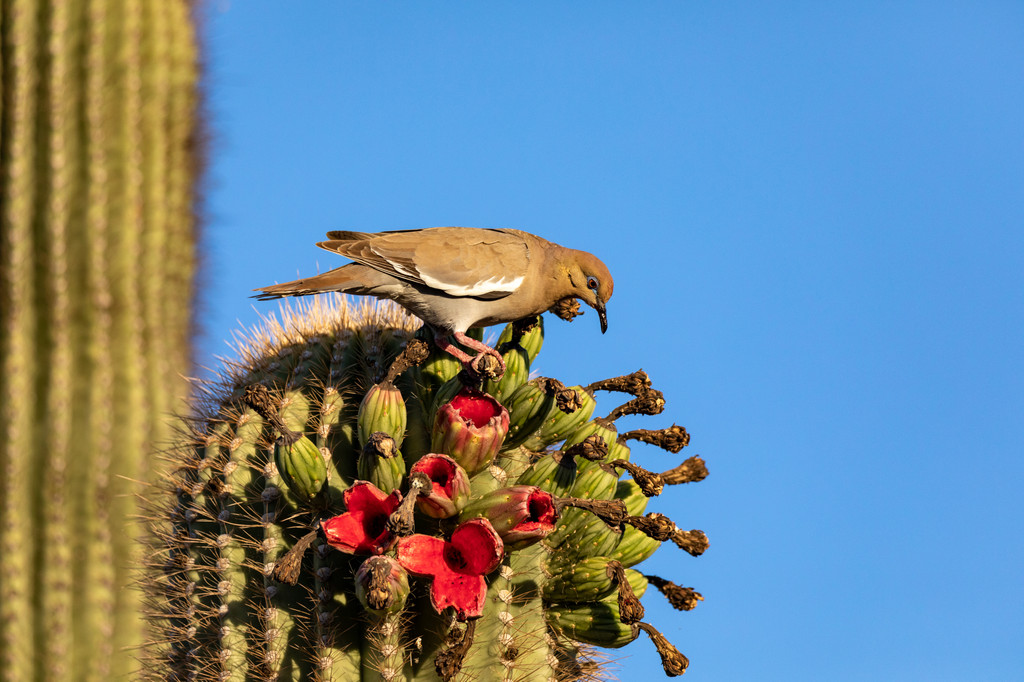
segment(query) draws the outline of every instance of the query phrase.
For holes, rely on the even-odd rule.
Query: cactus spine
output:
[[[147,453],[172,433],[165,417],[186,389],[177,377],[188,370],[195,241],[192,196],[195,172],[196,46],[188,3],[180,0],[4,0],[0,7],[2,115],[0,122],[0,328],[0,680],[103,680],[126,675],[137,666],[127,648],[141,644],[138,594],[125,588],[133,581],[128,557],[138,552],[129,520],[135,513],[129,480],[145,477]]]
[[[320,298],[284,309],[281,323],[272,318],[239,345],[239,359],[227,366],[218,384],[206,386],[193,416],[184,422],[189,437],[167,455],[171,465],[166,492],[152,491],[151,564],[146,585],[156,635],[145,670],[152,680],[563,680],[589,678],[598,671],[592,647],[623,647],[645,632],[656,645],[668,675],[682,674],[688,661],[645,618],[640,598],[651,583],[680,610],[693,609],[701,594],[635,568],[668,539],[695,556],[708,546],[701,531],[682,531],[664,515],[645,513],[648,500],[668,485],[699,481],[708,473],[698,456],[657,475],[632,462],[627,441],[635,438],[677,453],[689,438],[680,427],[617,434],[614,421],[619,414],[660,413],[665,401],[642,372],[570,390],[555,380],[538,381],[536,407],[507,411],[468,377],[471,388],[438,380],[439,357],[416,337],[417,322],[390,305],[352,304],[340,297],[330,306]],[[328,480],[310,488],[321,462],[290,460],[292,484],[280,475],[281,449],[297,442],[320,450]],[[595,391],[627,392],[632,397],[606,417],[592,418]],[[400,432],[383,408],[401,401],[408,410]],[[510,434],[509,418],[519,437],[490,451],[479,446]],[[586,418],[562,419],[550,411],[583,411]],[[397,458],[410,465],[381,472],[380,466]],[[481,438],[455,437],[471,429]],[[446,451],[426,453],[431,442]],[[403,435],[403,454],[394,452]]]

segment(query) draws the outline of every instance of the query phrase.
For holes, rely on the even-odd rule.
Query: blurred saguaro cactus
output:
[[[150,452],[170,435],[167,418],[187,389],[179,377],[188,370],[196,236],[193,197],[197,171],[197,50],[191,3],[181,0],[1,0],[0,13],[0,341],[0,680],[102,680],[122,678],[137,666],[130,649],[143,639],[136,592],[130,590],[132,557],[138,555],[131,480],[145,477]]]

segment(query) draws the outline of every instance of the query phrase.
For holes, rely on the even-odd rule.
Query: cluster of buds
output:
[[[659,473],[632,463],[628,441],[651,443],[675,454],[690,442],[682,427],[617,433],[615,419],[628,414],[659,414],[665,400],[642,371],[585,386],[568,386],[548,377],[529,378],[530,367],[541,347],[542,326],[516,323],[505,330],[498,346],[506,368],[503,376],[471,377],[411,338],[382,379],[366,390],[349,422],[347,441],[330,441],[331,429],[320,428],[320,448],[307,435],[287,429],[269,392],[258,384],[246,390],[244,402],[278,432],[274,459],[286,494],[305,521],[305,533],[273,565],[272,577],[279,582],[297,584],[306,570],[316,575],[317,594],[328,595],[330,550],[354,557],[351,591],[369,615],[375,641],[390,642],[378,652],[380,670],[397,671],[412,657],[395,634],[408,625],[413,603],[428,603],[437,617],[448,618],[447,637],[435,650],[435,672],[447,682],[461,672],[492,604],[502,604],[491,633],[501,643],[503,664],[510,665],[525,654],[511,643],[514,599],[535,600],[554,639],[548,660],[568,660],[558,677],[580,665],[581,645],[623,647],[645,631],[659,650],[667,675],[682,674],[688,661],[648,622],[640,599],[651,583],[679,610],[690,610],[703,598],[698,592],[633,569],[668,539],[695,557],[708,547],[703,532],[681,530],[664,514],[644,512],[647,501],[669,486],[698,481],[708,474],[699,456]],[[627,393],[630,398],[605,417],[593,418],[596,391]],[[355,457],[354,476],[342,474],[337,444],[348,442]],[[531,557],[530,580],[515,588],[515,576],[527,560],[512,561],[514,556]],[[312,567],[303,558],[316,549]]]

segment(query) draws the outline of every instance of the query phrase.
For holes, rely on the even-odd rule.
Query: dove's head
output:
[[[612,295],[614,286],[612,277],[607,267],[601,260],[589,253],[581,251],[573,251],[572,263],[566,270],[573,289],[573,295],[595,309],[599,315],[602,332],[607,331],[607,319],[605,309],[606,303]]]

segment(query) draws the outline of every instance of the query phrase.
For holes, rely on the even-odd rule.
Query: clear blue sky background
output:
[[[644,367],[669,399],[667,412],[645,426],[686,425],[712,473],[705,482],[672,491],[653,505],[685,527],[707,530],[712,548],[698,559],[665,546],[650,562],[654,571],[702,591],[707,599],[692,613],[673,613],[655,592],[645,599],[650,619],[693,661],[687,678],[707,680],[1024,680],[1024,275],[1024,4],[1007,2],[446,2],[288,2],[214,0],[204,13],[212,133],[203,362],[212,365],[233,328],[256,321],[250,289],[343,263],[312,245],[329,229],[377,230],[449,225],[520,228],[602,256],[617,279],[608,334],[601,337],[593,311],[569,325],[552,317],[541,372],[580,383]],[[656,651],[644,640],[619,652],[626,679],[661,678]],[[636,460],[656,470],[676,463],[661,450],[636,448]]]

